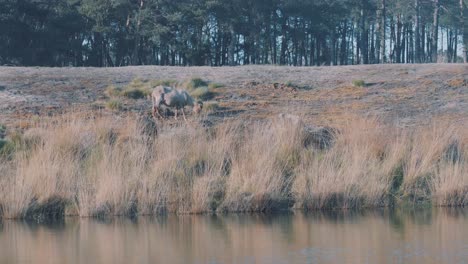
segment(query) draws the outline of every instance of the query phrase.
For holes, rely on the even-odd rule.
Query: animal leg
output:
[[[162,116],[159,110],[159,108],[156,108],[156,111],[158,115],[161,119],[164,119],[164,116]]]
[[[156,112],[156,106],[155,101],[153,95],[151,99],[152,99],[152,105],[153,109],[152,110],[152,114],[153,118],[156,118],[156,114],[155,116]]]
[[[184,111],[184,108],[181,109],[183,116],[183,117],[185,121],[186,123],[187,121]]]
[[[164,119],[164,118],[161,114],[158,108],[159,107],[154,106],[156,107],[153,107],[153,111],[152,112],[153,118],[155,118],[155,119],[159,117],[159,118]]]
[[[176,107],[175,112],[175,119],[178,120],[178,110]]]

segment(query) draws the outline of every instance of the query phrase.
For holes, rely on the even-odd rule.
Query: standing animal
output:
[[[171,108],[175,108],[175,118],[177,121],[178,112],[179,108],[181,110],[185,121],[186,121],[184,110],[184,106],[193,106],[193,113],[199,113],[203,107],[203,103],[200,101],[195,102],[195,101],[188,93],[188,92],[182,89],[176,89],[171,87],[163,86],[158,86],[154,88],[152,94],[153,112],[153,116],[156,117],[156,113],[159,117],[163,118],[159,111],[159,106],[164,105]]]

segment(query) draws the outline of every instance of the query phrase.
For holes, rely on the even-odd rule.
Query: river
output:
[[[273,214],[234,214],[217,216],[209,215],[169,215],[153,217],[98,219],[66,218],[62,220],[42,223],[7,220],[0,221],[0,263],[468,263],[468,209],[446,209],[355,211],[343,211]]]

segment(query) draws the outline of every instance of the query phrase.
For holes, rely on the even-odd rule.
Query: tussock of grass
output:
[[[3,159],[10,159],[14,153],[16,149],[16,143],[10,140],[6,140],[0,139],[0,160]]]
[[[6,135],[6,129],[7,129],[5,125],[1,124],[0,125],[0,139],[3,139]]]
[[[208,82],[200,78],[196,77],[193,78],[189,80],[185,83],[185,87],[189,90],[193,90],[200,87],[206,87],[208,86]]]
[[[195,125],[161,128],[157,137],[150,131],[156,127],[148,119],[100,117],[87,118],[65,116],[56,118],[28,131],[23,137],[22,142],[30,142],[29,147],[18,149],[10,161],[1,162],[4,174],[0,178],[0,205],[4,218],[25,218],[40,214],[46,217],[59,217],[70,211],[81,216],[151,214],[165,212],[190,213],[287,210],[291,208],[306,209],[380,207],[404,201],[412,203],[429,202],[438,205],[451,206],[468,204],[468,169],[466,161],[468,150],[468,134],[465,127],[436,124],[423,130],[399,129],[383,125],[372,119],[350,119],[348,124],[338,128],[326,149],[307,143],[312,135],[299,119],[285,117],[263,122],[243,122],[226,123],[210,129]]]
[[[217,111],[215,110],[219,109],[219,105],[218,102],[214,101],[208,101],[203,103],[203,110],[208,112],[213,111]]]
[[[113,85],[109,86],[105,91],[106,95],[111,98],[120,97],[124,97],[132,99],[141,99],[146,97],[150,95],[154,87],[161,85],[165,83],[169,83],[171,81],[162,81],[156,80],[148,81],[144,81],[140,79],[133,79],[129,84],[124,87],[117,87]]]
[[[215,90],[218,88],[223,87],[223,85],[215,83],[209,83],[206,81],[200,78],[193,78],[191,79],[185,83],[185,87],[189,92],[191,96],[197,99],[202,100],[208,100],[212,98],[216,94]]]
[[[353,80],[352,84],[354,85],[352,86],[359,87],[364,87],[366,86],[366,82],[363,80]]]
[[[27,138],[23,137],[23,135],[16,131],[11,133],[10,134],[7,139],[0,139],[0,160],[3,159],[9,160],[13,158],[16,151],[26,150],[30,150],[32,146],[36,143],[34,138]]]
[[[153,88],[154,88],[151,83],[152,82],[145,81],[138,79],[134,79],[122,90],[121,95],[122,96],[133,99],[139,99],[144,98],[149,95],[151,94]]]
[[[209,88],[205,86],[206,87],[199,87],[191,91],[190,94],[193,97],[197,99],[206,100],[212,97],[212,92]]]
[[[106,88],[105,93],[108,97],[117,97],[121,95],[122,91],[122,89],[113,85],[111,85]]]
[[[14,150],[14,146],[12,142],[8,140],[2,139],[0,139],[0,156],[1,156],[5,157],[10,155],[13,151]]]
[[[217,83],[210,83],[208,86],[209,89],[214,89],[223,88],[224,86],[223,84]]]
[[[177,85],[178,83],[178,81],[169,79],[163,79],[161,80],[150,80],[149,83],[151,87],[155,87],[160,85],[173,87]]]
[[[467,79],[455,78],[456,79],[451,79],[448,83],[449,86],[458,88],[459,87],[463,87],[468,85],[468,81]]]
[[[106,103],[106,107],[107,109],[117,111],[122,110],[123,106],[122,102],[121,101],[116,99],[112,99]]]
[[[146,90],[135,88],[133,89],[126,89],[121,92],[122,96],[133,99],[139,99],[143,98],[152,93],[148,90]]]

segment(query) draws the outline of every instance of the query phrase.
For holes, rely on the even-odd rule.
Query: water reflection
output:
[[[464,263],[468,262],[468,211],[456,209],[416,210],[337,211],[268,215],[184,216],[169,215],[156,217],[120,218],[102,220],[84,219],[67,219],[63,221],[37,224],[29,222],[7,221],[0,222],[0,263],[207,263]]]

